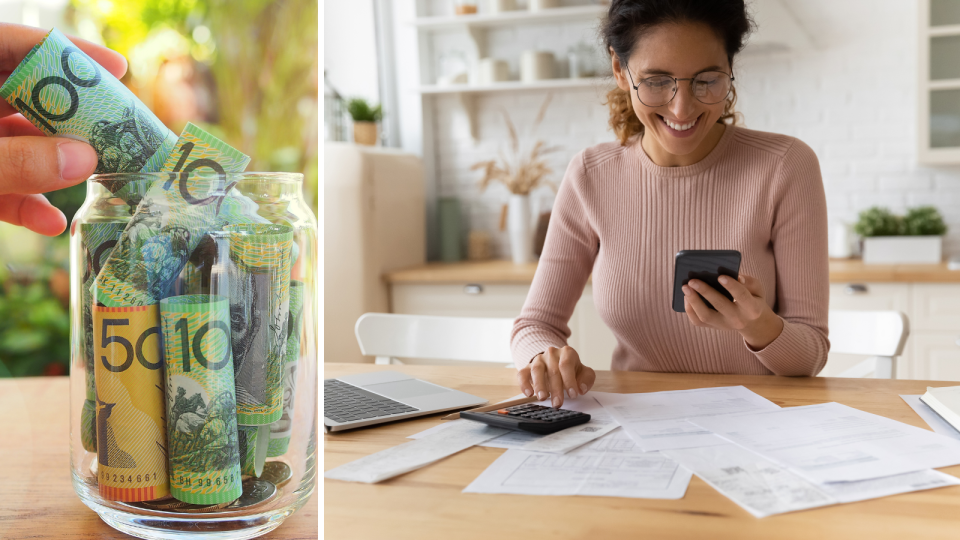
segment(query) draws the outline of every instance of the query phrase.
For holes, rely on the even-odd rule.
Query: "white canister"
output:
[[[521,82],[532,82],[554,78],[554,56],[551,52],[545,51],[527,50],[522,53],[520,65]]]
[[[515,0],[485,0],[484,7],[484,13],[495,14],[509,11],[513,11],[517,9],[516,2]]]
[[[559,0],[528,0],[528,7],[529,11],[539,11],[545,9],[557,8],[559,4]]]
[[[504,60],[493,58],[481,58],[478,64],[477,83],[481,85],[485,85],[508,80],[509,76],[509,68],[508,63]]]

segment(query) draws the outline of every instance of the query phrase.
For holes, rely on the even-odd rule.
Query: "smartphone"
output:
[[[709,285],[729,299],[733,300],[732,296],[718,281],[719,275],[725,275],[738,280],[741,260],[741,252],[734,250],[682,250],[675,255],[675,277],[673,295],[673,310],[677,312],[685,312],[682,286],[686,284],[692,279],[698,279]],[[714,308],[704,297],[704,301],[712,310]]]

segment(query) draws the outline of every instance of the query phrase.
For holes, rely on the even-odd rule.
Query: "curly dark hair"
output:
[[[744,0],[613,0],[606,17],[600,27],[600,34],[608,52],[616,54],[621,64],[625,66],[640,38],[651,28],[665,23],[702,23],[711,28],[722,41],[731,67],[735,56],[742,50],[747,36],[754,25],[747,11]],[[623,146],[633,136],[643,132],[643,126],[633,110],[630,93],[616,87],[606,95],[610,114],[609,124]],[[736,91],[734,87],[719,122],[737,124],[737,115],[734,111]]]

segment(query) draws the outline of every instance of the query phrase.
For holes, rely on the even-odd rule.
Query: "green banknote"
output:
[[[169,471],[171,494],[179,500],[194,504],[216,504],[236,500],[242,493],[233,363],[230,342],[230,306],[227,297],[204,295],[187,295],[165,298],[160,303],[164,350]]]
[[[53,29],[19,64],[0,88],[0,96],[48,136],[68,137],[88,142],[96,151],[98,158],[96,173],[137,172],[158,172],[174,148],[177,138],[140,100],[112,75],[75,46],[60,31]]]
[[[239,450],[241,465],[241,474],[245,476],[257,476],[255,469],[257,441],[259,432],[259,426],[248,426],[238,425],[239,443]]]
[[[96,396],[93,318],[92,313],[93,299],[90,287],[102,264],[118,241],[126,225],[125,221],[82,223],[79,229],[84,271],[82,279],[80,310],[83,329],[80,338],[85,364],[85,382],[86,394],[81,421],[81,438],[84,448],[89,451],[96,451]]]
[[[227,177],[223,172],[238,172],[248,163],[249,158],[190,123],[177,143],[177,150],[164,167],[171,169],[171,175],[164,181],[156,181],[143,196],[129,225],[96,281],[97,299],[109,306],[136,305],[150,305],[169,295],[191,256],[207,235],[230,224],[265,223],[266,219],[256,215],[257,205],[227,184]],[[178,167],[182,170],[173,174],[172,169]]]
[[[231,274],[229,279],[232,328],[232,341],[236,379],[238,423],[244,425],[270,425],[281,418],[283,399],[282,377],[287,339],[290,294],[289,289],[292,259],[293,230],[291,226],[268,224],[229,225],[225,230],[230,234],[230,246]],[[258,444],[270,443],[261,439]]]
[[[266,457],[277,457],[286,453],[288,449],[292,432],[297,370],[300,353],[300,336],[302,329],[302,317],[304,301],[304,282],[297,280],[290,280],[290,294],[287,339],[285,355],[284,370],[282,378],[283,392],[283,406],[281,419],[271,425],[270,440]]]

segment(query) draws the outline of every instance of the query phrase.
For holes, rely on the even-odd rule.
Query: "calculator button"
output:
[[[505,415],[510,413],[510,411],[506,409],[501,409],[497,410],[497,412],[498,414]]]

